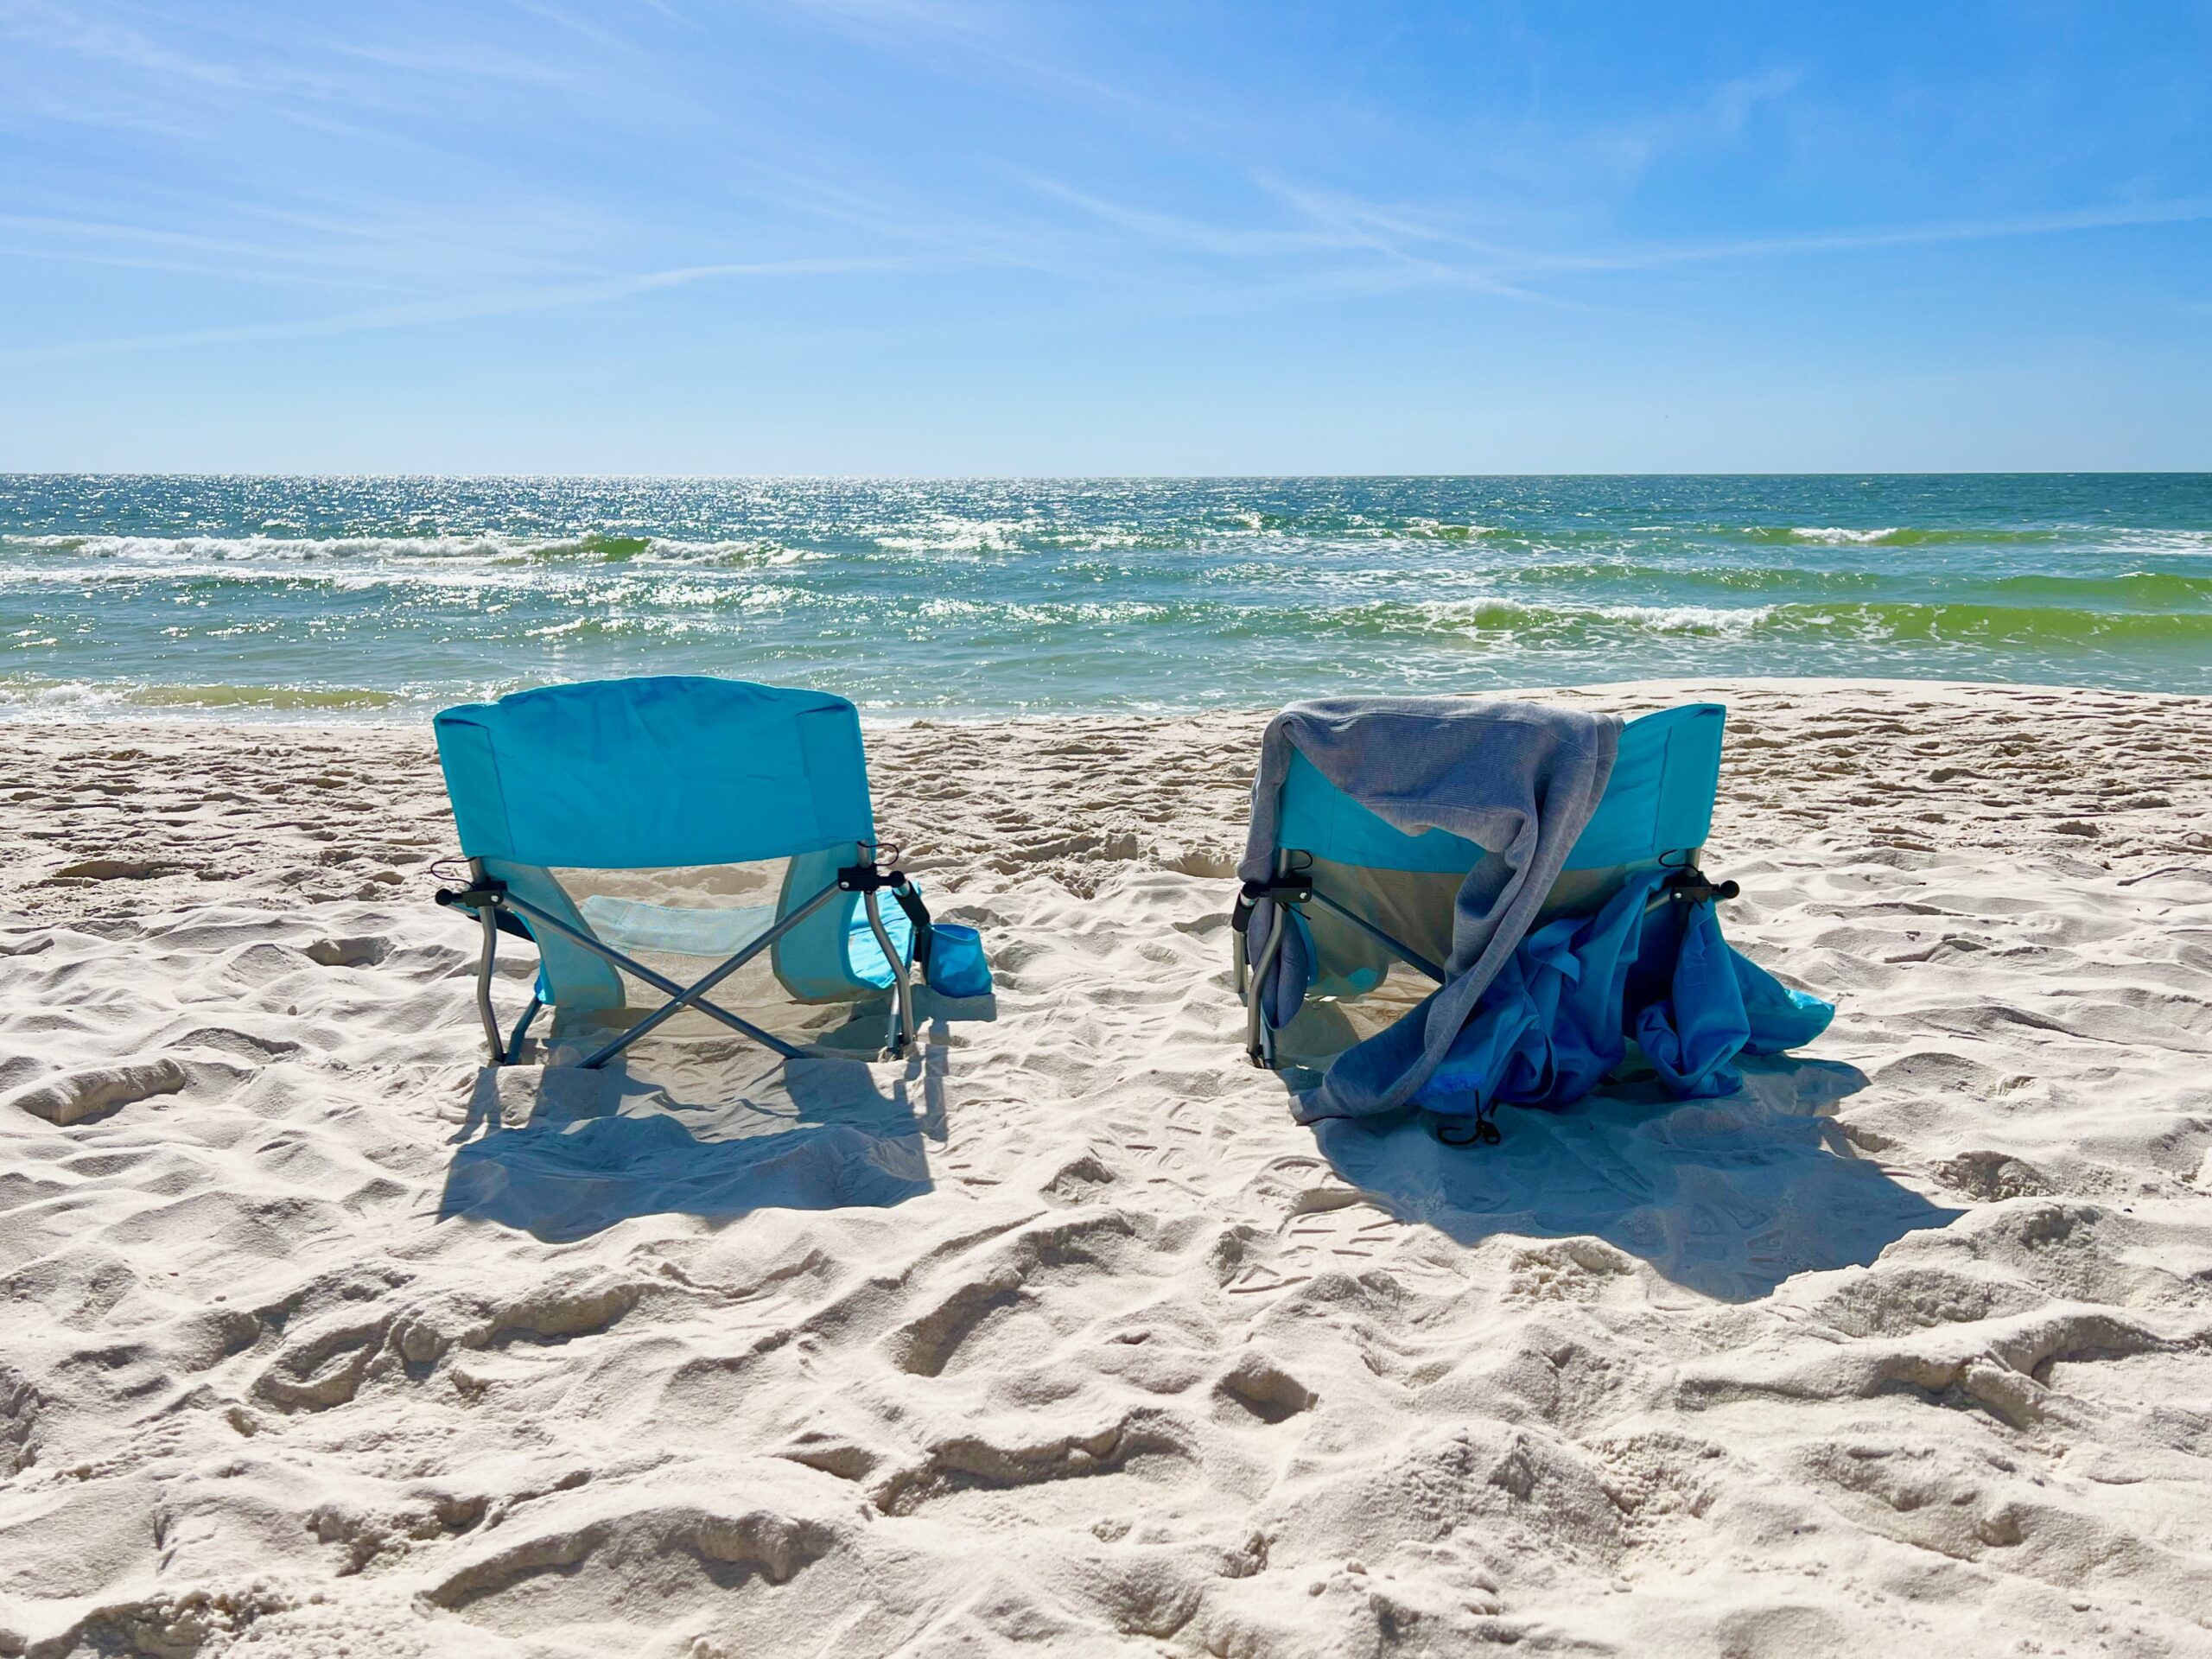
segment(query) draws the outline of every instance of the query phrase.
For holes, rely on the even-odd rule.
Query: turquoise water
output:
[[[702,672],[835,688],[879,715],[1189,710],[1357,690],[1471,690],[1680,674],[1891,676],[2063,683],[2212,693],[2212,475],[2052,475],[902,481],[0,476],[0,711],[296,713],[410,719],[444,703],[550,681],[639,672]]]

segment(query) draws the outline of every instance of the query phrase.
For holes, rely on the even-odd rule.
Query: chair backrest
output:
[[[827,694],[697,677],[658,677],[590,682],[543,688],[445,710],[435,718],[436,741],[465,855],[555,868],[629,869],[728,863],[800,855],[874,838],[858,715],[849,701]]]
[[[1700,847],[1708,833],[1718,780],[1725,717],[1724,705],[1687,704],[1640,717],[1624,725],[1613,769],[1600,803],[1568,855],[1567,872],[1585,872],[1643,863]],[[1283,780],[1279,845],[1338,863],[1376,870],[1464,875],[1485,855],[1475,843],[1438,829],[1411,834],[1396,828],[1338,788],[1301,754],[1294,753]]]
[[[693,870],[785,860],[774,911],[779,919],[835,882],[838,869],[866,857],[875,837],[861,729],[854,705],[836,695],[700,677],[652,677],[562,684],[450,709],[435,717],[435,739],[464,852],[519,896],[589,931],[578,897],[588,872]],[[852,894],[839,894],[773,943],[772,969],[787,993],[803,1001],[839,1001],[889,983]],[[604,961],[550,930],[537,929],[543,990],[561,1020],[624,1003],[622,980]],[[679,910],[665,917],[672,938],[685,918]]]

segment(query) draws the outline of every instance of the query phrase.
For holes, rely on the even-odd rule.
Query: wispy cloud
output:
[[[13,245],[0,249],[0,259],[18,259],[198,276],[225,283],[244,283],[268,287],[334,289],[391,292],[400,285],[391,281],[346,276],[334,271],[260,270],[230,264],[121,253],[104,253],[85,249],[56,249]]]
[[[1529,286],[1531,279],[1652,270],[1675,266],[1797,257],[1929,245],[2000,240],[2212,219],[2212,197],[2127,203],[2013,217],[1802,232],[1782,235],[1582,250],[1533,248],[1478,235],[1463,227],[1465,214],[1446,208],[1397,203],[1380,204],[1261,174],[1254,181],[1268,195],[1298,213],[1300,223],[1274,226],[1225,226],[1103,199],[1041,176],[1020,175],[1033,188],[1155,246],[1254,265],[1305,258],[1310,266],[1284,281],[1324,291],[1373,291],[1424,285],[1464,286],[1503,297],[1541,303],[1559,303],[1563,296]],[[1348,269],[1340,261],[1363,253],[1375,257],[1372,264]],[[1333,259],[1332,269],[1312,270],[1313,259]],[[1261,282],[1265,273],[1254,270],[1247,280]]]
[[[1947,243],[1967,243],[2212,219],[2212,196],[2125,203],[2002,218],[1958,219],[1922,224],[1815,230],[1764,237],[1709,239],[1586,250],[1531,248],[1481,236],[1464,227],[1466,215],[1451,209],[1373,203],[1261,175],[1256,181],[1270,194],[1302,212],[1317,227],[1370,230],[1376,243],[1404,257],[1407,245],[1475,256],[1473,261],[1404,258],[1407,264],[1446,276],[1477,275],[1495,280],[1554,274],[1626,272],[1694,264],[1775,258]]]
[[[1033,172],[1016,170],[1013,175],[1039,194],[1077,208],[1093,219],[1151,241],[1202,253],[1230,257],[1267,257],[1351,249],[1368,245],[1370,239],[1324,228],[1239,226],[1193,219],[1110,200]]]
[[[338,44],[333,49],[345,56],[404,73],[552,86],[572,81],[574,77],[563,69],[537,60],[477,47],[451,47],[431,48],[363,42]]]
[[[790,0],[789,10],[831,27],[859,44],[909,58],[935,51],[937,67],[957,66],[961,60],[985,72],[985,78],[1054,98],[1077,98],[1091,105],[1141,119],[1155,135],[1189,128],[1197,119],[1192,111],[1160,103],[1095,74],[1069,67],[1017,38],[1008,17],[1033,21],[1050,13],[1034,9],[1021,9],[1001,15],[973,5],[946,3],[944,0]]]
[[[513,49],[466,29],[466,16],[455,9],[451,30],[391,28],[389,37],[378,38],[365,18],[325,18],[313,9],[235,18],[213,4],[180,14],[138,13],[88,0],[66,7],[47,0],[0,0],[0,38],[14,39],[52,68],[74,65],[79,89],[111,106],[104,116],[86,118],[65,107],[40,109],[46,119],[184,129],[188,113],[283,120],[349,138],[391,143],[396,131],[360,121],[464,99],[495,82],[528,89],[601,86],[608,55],[628,42],[552,6],[521,0],[543,19],[558,20],[589,39],[593,64],[563,64],[539,51]],[[133,100],[112,108],[118,95]]]
[[[195,54],[156,40],[138,29],[86,15],[82,10],[44,3],[38,0],[10,0],[0,11],[0,32],[42,48],[175,80],[233,92],[325,93],[331,85],[327,79],[280,66],[255,68]]]
[[[638,49],[636,42],[623,33],[603,26],[569,7],[556,4],[550,0],[509,0],[511,3],[524,12],[589,42],[595,48],[632,53]]]
[[[1805,78],[1794,67],[1775,67],[1758,73],[1729,78],[1709,88],[1702,97],[1675,109],[1662,111],[1637,122],[1599,124],[1581,142],[1604,154],[1629,175],[1642,174],[1663,156],[1729,145],[1739,140],[1754,116],[1765,105],[1782,104]]]
[[[359,253],[303,245],[266,243],[161,227],[55,215],[0,213],[0,229],[49,238],[49,246],[31,249],[19,241],[5,251],[56,258],[82,257],[92,263],[109,263],[119,246],[162,256],[197,255],[229,261],[227,269],[245,277],[266,276],[289,269],[295,276],[321,276],[321,270],[302,271],[300,268],[327,268],[358,275],[364,263]]]
[[[2124,204],[2005,218],[1796,232],[1779,236],[1682,243],[1590,253],[1519,253],[1512,262],[1529,271],[1626,271],[1701,262],[1777,257],[1933,244],[1975,242],[2212,219],[2212,198],[2200,197],[2164,201]]]
[[[594,305],[703,283],[753,278],[887,274],[949,262],[913,257],[834,257],[691,265],[594,280],[458,296],[328,315],[33,346],[0,353],[0,365],[13,366],[199,346],[315,338],[446,323]]]
[[[1406,242],[1436,239],[1429,231],[1408,233],[1388,214],[1347,210],[1317,195],[1287,195],[1305,210],[1307,224],[1281,226],[1225,225],[1112,201],[1035,175],[1020,175],[1034,190],[1070,205],[1158,250],[1209,257],[1231,272],[1226,289],[1249,295],[1301,291],[1315,295],[1382,291],[1424,283],[1458,285],[1540,304],[1560,302],[1508,280],[1503,273],[1441,258]]]

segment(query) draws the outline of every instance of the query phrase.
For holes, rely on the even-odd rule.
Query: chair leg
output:
[[[1253,1065],[1272,1070],[1274,1060],[1273,1036],[1262,1007],[1268,975],[1281,948],[1288,921],[1287,906],[1277,902],[1269,932],[1257,963],[1251,967],[1246,990],[1246,1047]]]
[[[492,1000],[492,987],[495,960],[498,932],[495,910],[487,903],[477,911],[483,937],[475,988],[477,1006],[489,1052],[489,1065],[497,1067],[505,1063],[507,1048],[499,1029]]]
[[[870,890],[861,895],[872,931],[893,976],[894,995],[889,1051],[893,1058],[902,1057],[914,1033],[911,990],[907,966],[894,947],[884,925],[875,892]]]
[[[504,1063],[509,1065],[519,1064],[527,1033],[533,1020],[544,1006],[538,996],[534,994],[507,1040],[505,1048]]]

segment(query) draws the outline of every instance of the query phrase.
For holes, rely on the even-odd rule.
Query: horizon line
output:
[[[983,483],[1295,481],[1412,480],[1432,480],[1590,479],[2109,478],[2212,478],[2212,466],[2202,467],[2116,467],[2061,468],[1981,467],[1897,469],[1870,468],[1442,471],[1124,472],[769,473],[506,471],[258,470],[212,471],[193,469],[109,467],[0,469],[0,481],[82,478],[249,480],[507,481],[621,481],[716,483]]]

